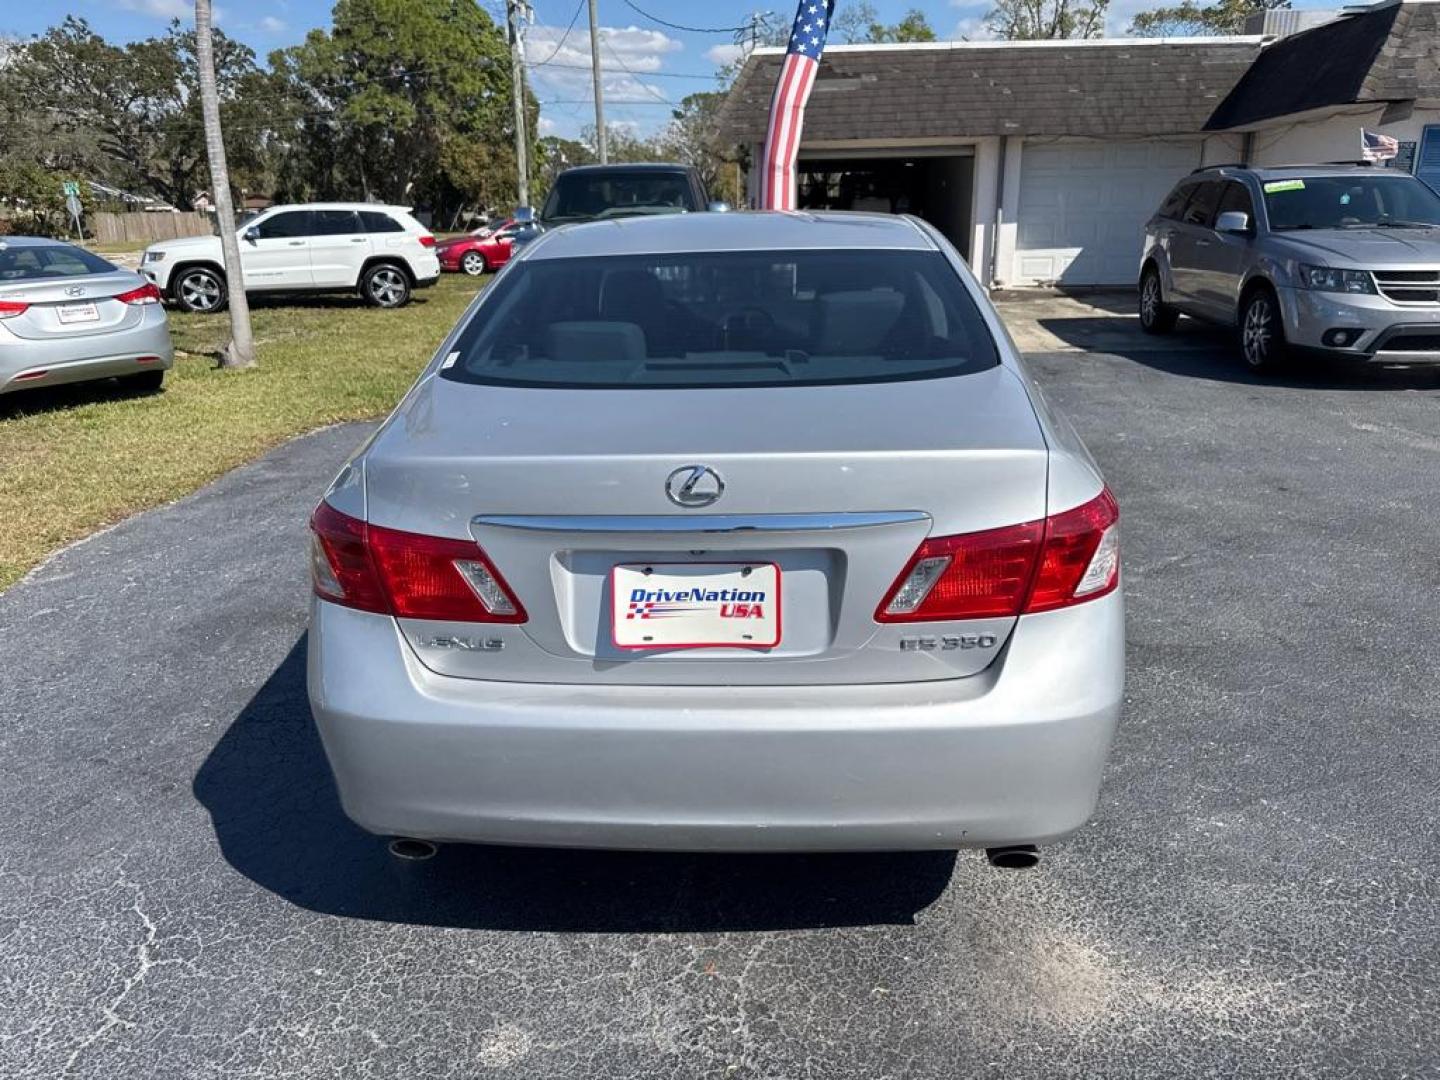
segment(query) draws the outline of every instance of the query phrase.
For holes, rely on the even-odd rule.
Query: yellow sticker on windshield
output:
[[[1304,190],[1305,182],[1301,179],[1286,180],[1266,182],[1263,186],[1263,190],[1267,194],[1296,190]]]

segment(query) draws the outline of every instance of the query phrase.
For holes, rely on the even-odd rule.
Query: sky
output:
[[[632,0],[599,0],[598,6],[607,120],[647,135],[665,124],[675,103],[691,92],[717,89],[717,70],[738,55],[733,32],[756,9],[772,11],[778,23],[787,24],[793,16],[793,0]],[[535,17],[526,34],[530,79],[541,104],[541,133],[575,138],[592,119],[588,25],[584,0],[531,0]],[[31,36],[73,14],[85,18],[96,31],[112,41],[136,40],[162,33],[171,18],[193,23],[193,0],[0,0],[0,35]],[[332,0],[217,0],[216,21],[226,33],[247,43],[261,56],[301,41],[310,28],[329,27]],[[871,0],[883,21],[895,22],[911,7],[923,11],[940,38],[984,39],[983,17],[991,5],[984,0]],[[1166,0],[1112,0],[1107,30],[1111,36],[1122,36],[1132,14]],[[1294,7],[1341,7],[1341,0],[1295,0]],[[478,0],[493,15],[503,17],[504,0]]]

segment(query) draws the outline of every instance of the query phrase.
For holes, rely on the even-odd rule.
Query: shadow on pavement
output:
[[[1214,351],[1175,350],[1160,351],[1153,348],[1117,349],[1104,350],[1153,369],[1175,375],[1212,381],[1260,386],[1313,390],[1411,391],[1440,389],[1440,366],[1404,366],[1374,365],[1323,356],[1303,356],[1295,358],[1286,369],[1274,374],[1258,375],[1248,369],[1235,346],[1225,336],[1219,336]]]
[[[499,930],[595,932],[693,932],[906,924],[945,890],[955,864],[954,852],[847,855],[708,855],[600,852],[448,845],[426,863],[403,863],[388,856],[383,841],[355,827],[342,812],[309,709],[305,685],[305,637],[301,638],[212,750],[194,779],[193,793],[208,810],[224,857],[243,876],[297,905],[320,913],[412,924]]]

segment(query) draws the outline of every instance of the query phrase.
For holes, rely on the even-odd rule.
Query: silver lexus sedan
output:
[[[145,279],[77,246],[45,238],[0,237],[0,394],[30,388],[118,377],[127,387],[147,392],[161,389],[165,371],[173,365],[174,353],[160,291]]]
[[[426,855],[438,841],[650,849],[768,851],[987,848],[998,865],[1029,865],[1037,846],[1072,833],[1091,815],[1122,697],[1124,639],[1116,503],[1075,432],[1042,399],[994,311],[957,252],[929,225],[913,218],[839,213],[740,213],[626,219],[558,229],[529,245],[476,300],[392,416],[343,469],[313,515],[309,696],[346,813],[370,832],[402,838],[396,854]]]

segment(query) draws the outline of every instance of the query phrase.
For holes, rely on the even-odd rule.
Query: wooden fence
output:
[[[140,246],[152,241],[213,234],[212,220],[208,215],[197,212],[142,212],[122,213],[96,212],[88,216],[86,224],[99,244],[107,246],[133,245]]]

